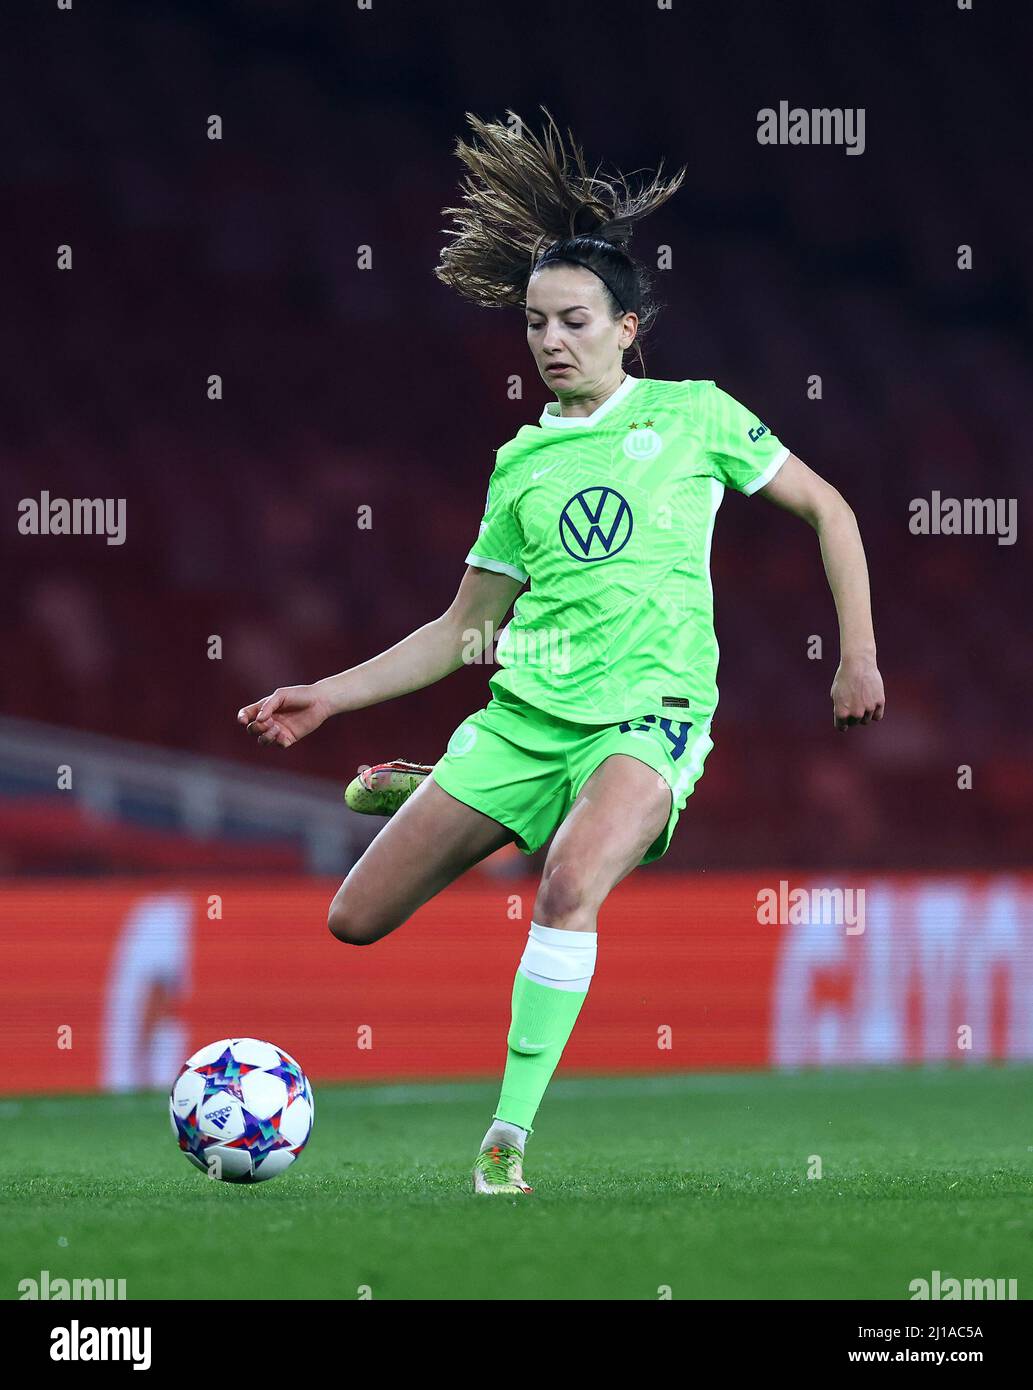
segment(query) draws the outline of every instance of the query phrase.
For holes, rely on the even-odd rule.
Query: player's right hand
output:
[[[290,687],[279,688],[263,699],[240,709],[237,716],[238,722],[246,727],[246,731],[256,737],[260,746],[277,745],[287,749],[320,726],[329,716],[331,712],[324,698],[310,684]]]

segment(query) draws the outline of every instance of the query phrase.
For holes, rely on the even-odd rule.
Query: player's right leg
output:
[[[514,839],[514,833],[499,822],[454,798],[428,776],[383,828],[349,872],[332,901],[327,919],[330,930],[339,941],[359,945],[371,944],[401,925],[430,899],[478,862]]]

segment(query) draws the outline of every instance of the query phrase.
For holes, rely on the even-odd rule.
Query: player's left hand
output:
[[[854,658],[841,661],[831,689],[834,711],[835,728],[842,732],[855,725],[864,725],[881,720],[884,714],[885,700],[883,681],[873,658]]]

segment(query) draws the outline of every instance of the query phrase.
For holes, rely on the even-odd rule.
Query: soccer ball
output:
[[[184,1064],[170,1091],[169,1108],[173,1132],[186,1159],[213,1178],[233,1182],[256,1182],[275,1177],[291,1166],[309,1139],[314,1117],[314,1098],[310,1084],[295,1059],[270,1043],[248,1038],[231,1038],[212,1043],[192,1055]]]

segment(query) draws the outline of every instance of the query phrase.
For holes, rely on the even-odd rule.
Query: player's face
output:
[[[638,316],[628,314],[613,320],[606,291],[599,277],[582,267],[557,264],[535,273],[529,281],[525,298],[528,342],[542,378],[560,398],[593,394],[601,388],[612,388],[621,373],[621,354],[633,339]]]

